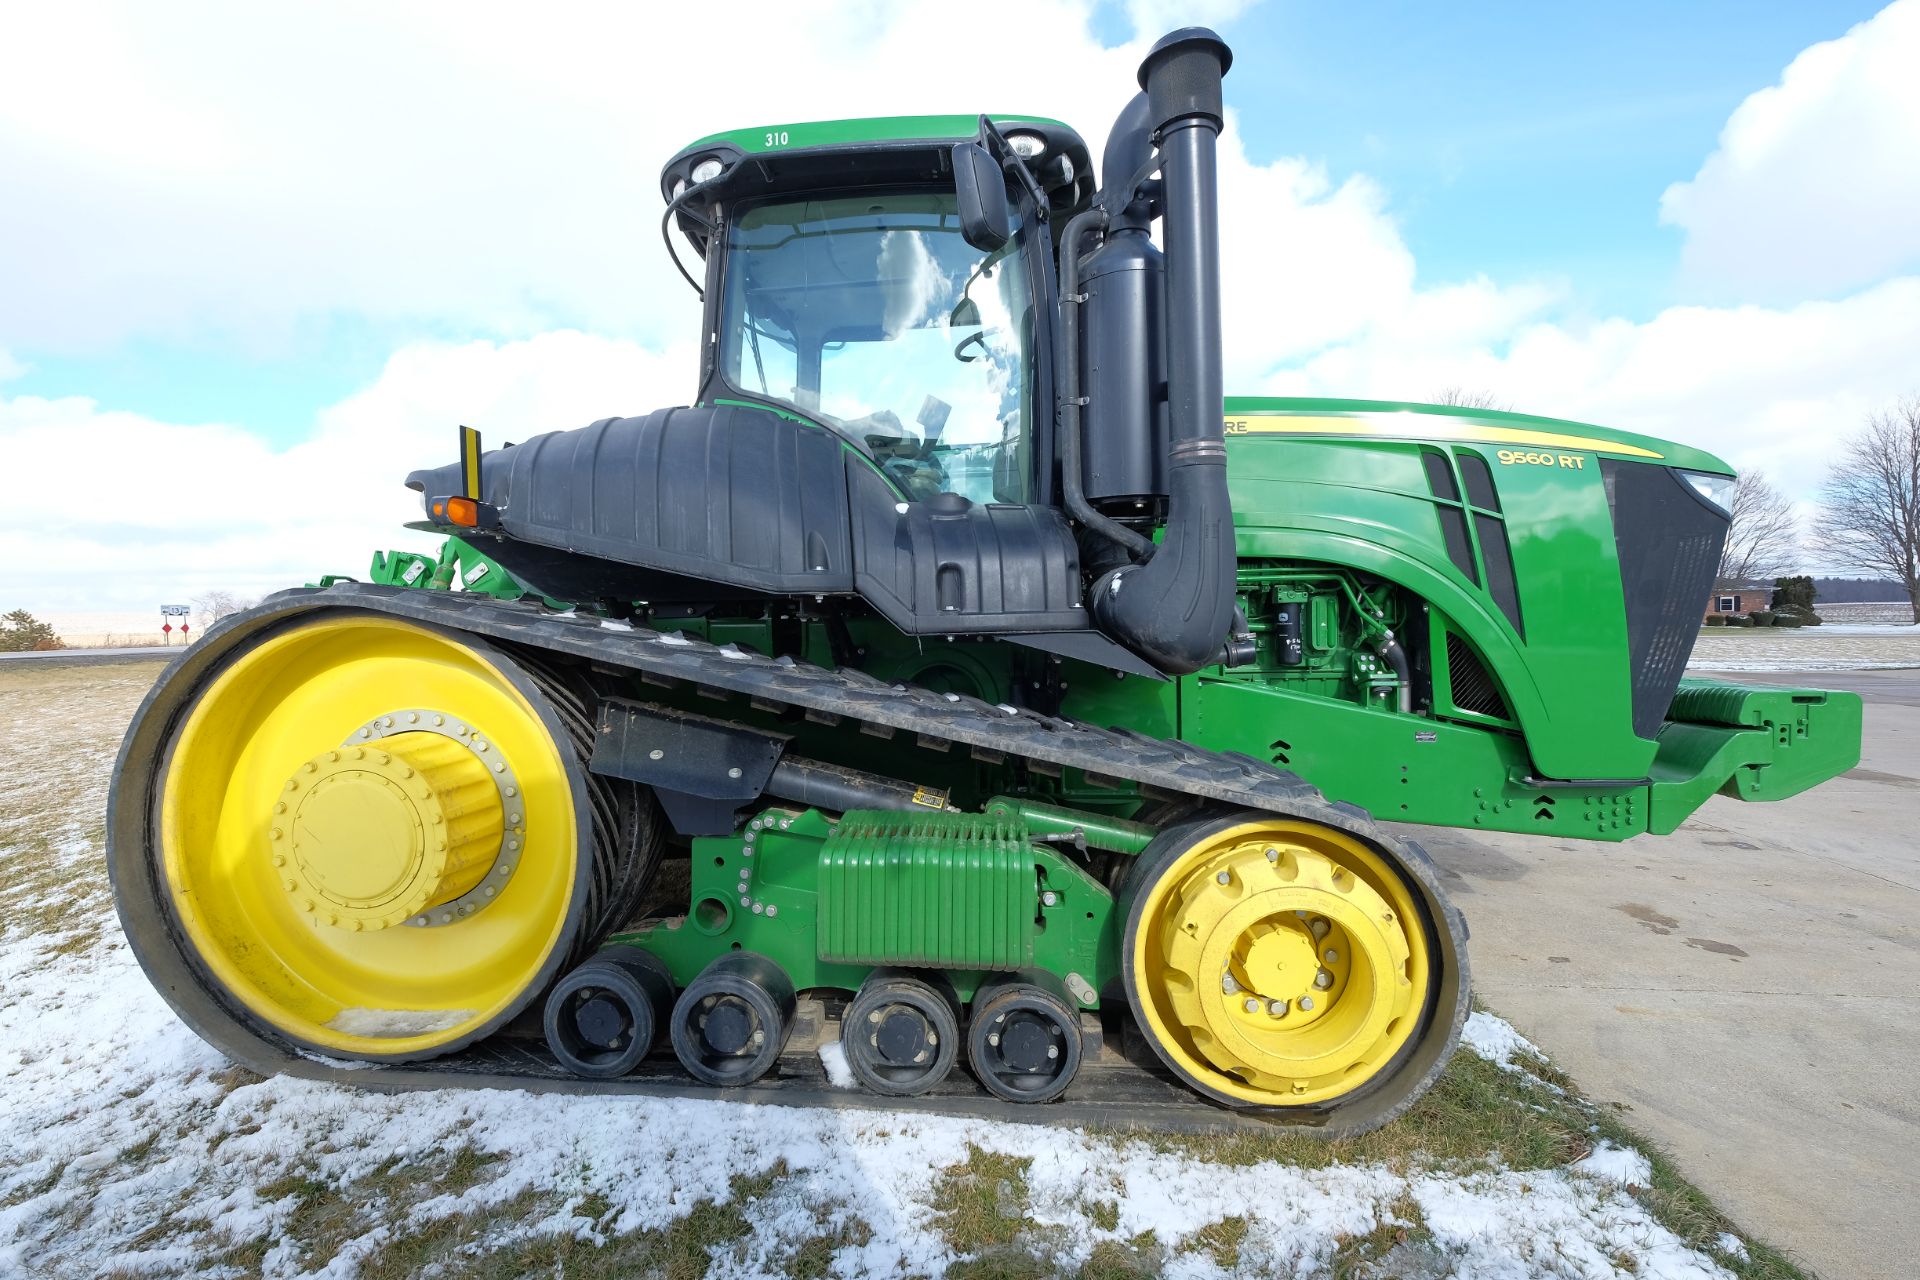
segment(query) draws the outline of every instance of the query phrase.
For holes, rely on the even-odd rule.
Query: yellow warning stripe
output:
[[[1229,436],[1251,434],[1279,434],[1443,441],[1476,444],[1584,450],[1660,460],[1664,455],[1638,446],[1604,439],[1540,430],[1503,427],[1480,423],[1450,423],[1422,413],[1365,418],[1310,417],[1281,415],[1236,415],[1225,418],[1225,433]]]
[[[464,426],[460,427],[461,439],[462,496],[476,500],[481,499],[480,484],[480,433],[475,429]]]

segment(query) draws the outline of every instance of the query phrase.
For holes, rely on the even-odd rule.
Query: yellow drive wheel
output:
[[[296,623],[239,645],[188,702],[161,767],[153,826],[153,876],[183,950],[222,1005],[307,1048],[338,1056],[393,1060],[445,1053],[495,1029],[537,997],[567,959],[588,912],[592,868],[584,774],[560,717],[524,668],[487,645],[399,620],[339,612]]]
[[[1130,886],[1123,960],[1125,984],[1137,1019],[1162,1060],[1193,1087],[1231,1106],[1329,1107],[1352,1097],[1403,1059],[1431,1020],[1436,975],[1434,943],[1418,892],[1376,847],[1350,832],[1308,820],[1248,814],[1171,828],[1143,853]]]

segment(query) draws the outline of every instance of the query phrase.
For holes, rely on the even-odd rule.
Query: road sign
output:
[[[185,617],[191,613],[191,607],[186,605],[162,605],[159,612],[165,617]]]

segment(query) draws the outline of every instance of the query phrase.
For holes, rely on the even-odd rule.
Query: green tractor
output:
[[[110,810],[111,862],[121,920],[147,973],[192,1028],[247,1066],[380,1085],[487,1083],[1002,1113],[1007,1103],[1053,1103],[1035,1116],[1367,1129],[1403,1111],[1441,1072],[1469,1010],[1466,927],[1404,822],[1604,840],[1670,831],[1715,792],[1755,801],[1791,795],[1856,763],[1862,715],[1854,695],[1683,680],[1728,521],[1729,467],[1688,446],[1560,420],[1414,404],[1223,397],[1215,161],[1228,49],[1211,31],[1183,29],[1154,46],[1096,172],[1083,140],[1059,121],[1015,116],[925,117],[782,125],[704,137],[665,166],[663,232],[690,245],[705,337],[694,404],[483,448],[463,431],[460,460],[410,475],[442,553],[377,555],[369,583],[331,578],[225,620],[166,672],[127,732]],[[835,1043],[857,1090],[828,1086]]]

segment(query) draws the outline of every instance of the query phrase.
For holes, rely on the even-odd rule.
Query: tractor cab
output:
[[[515,580],[547,597],[620,610],[641,602],[777,601],[872,610],[907,635],[995,636],[1141,674],[1179,674],[1246,653],[1246,625],[1235,617],[1234,547],[1222,441],[1215,154],[1227,49],[1212,32],[1189,28],[1158,42],[1141,68],[1142,90],[1115,122],[1098,191],[1085,143],[1057,120],[951,115],[796,124],[714,135],[685,148],[662,171],[662,232],[677,265],[703,300],[705,341],[694,404],[549,434],[454,465],[413,473],[433,525],[470,528]],[[704,266],[692,269],[675,250],[676,226]],[[1148,231],[1159,221],[1164,255]]]
[[[1029,117],[899,117],[779,126],[715,135],[690,145],[665,166],[660,180],[668,214],[705,261],[698,282],[708,299],[708,359],[702,371],[701,400],[759,404],[825,425],[867,455],[910,501],[956,493],[974,503],[1024,504],[1041,498],[1039,434],[1053,414],[1048,387],[1054,309],[1053,232],[1091,199],[1093,171],[1082,140],[1061,123]],[[960,185],[976,177],[975,211],[990,205],[992,225],[969,226],[962,214]],[[983,154],[994,163],[969,173],[966,162]]]

